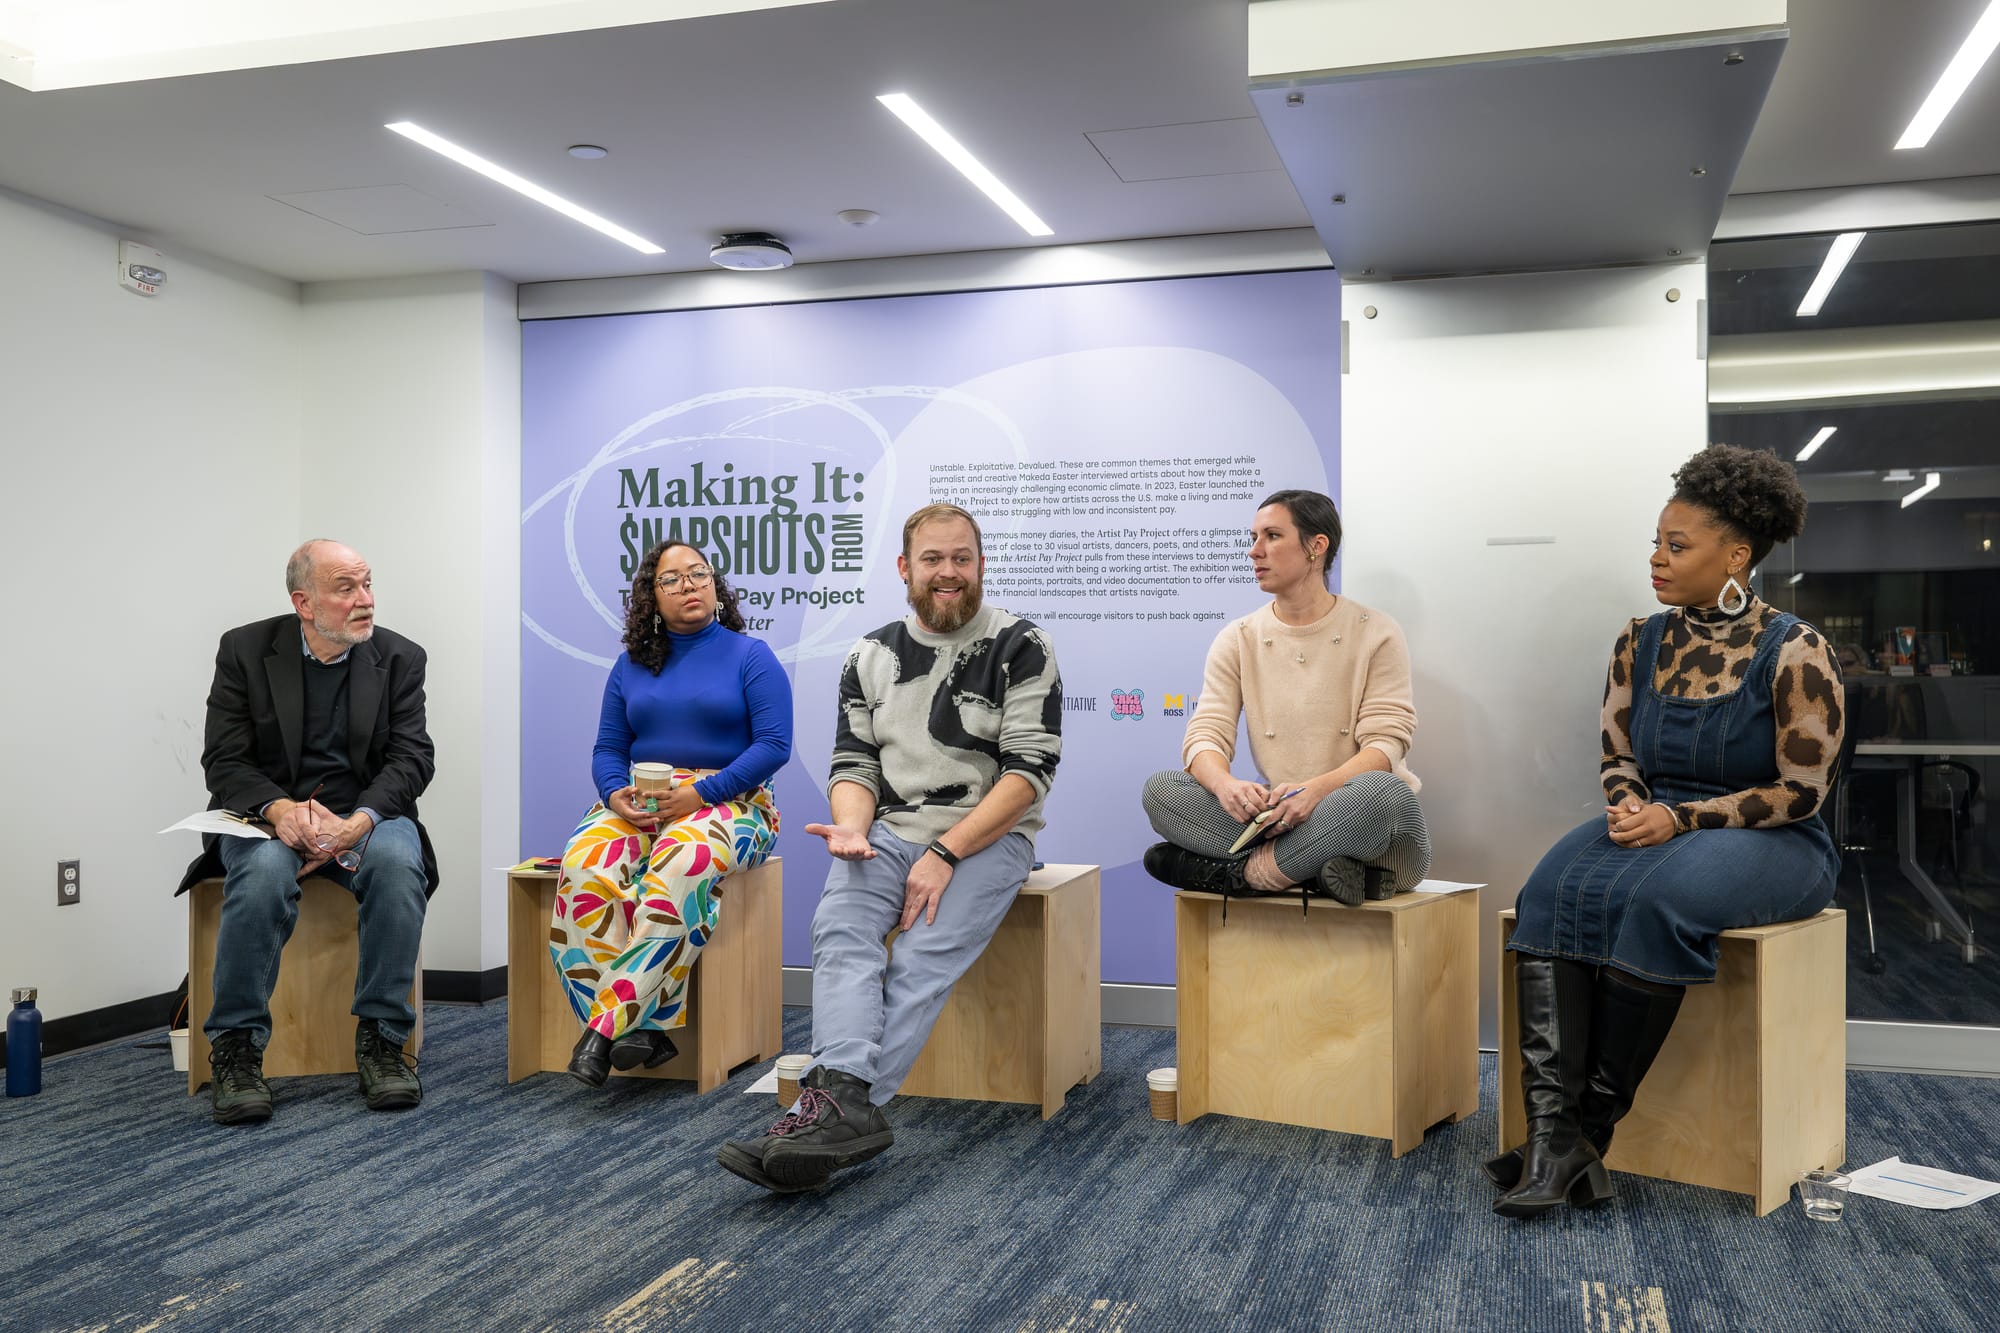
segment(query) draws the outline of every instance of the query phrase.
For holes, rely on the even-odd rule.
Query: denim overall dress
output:
[[[1817,913],[1831,901],[1839,868],[1838,852],[1816,812],[1805,819],[1769,827],[1696,829],[1652,847],[1624,848],[1611,841],[1602,815],[1572,830],[1545,855],[1518,896],[1518,925],[1509,947],[1520,952],[1610,965],[1663,983],[1688,984],[1714,980],[1718,934],[1726,929],[1800,919]],[[1779,647],[1797,618],[1780,612],[1765,630],[1742,684],[1729,694],[1699,698],[1664,697],[1654,689],[1658,653],[1669,611],[1647,619],[1635,653],[1630,733],[1633,755],[1655,801],[1670,803],[1701,800],[1779,782],[1773,697]]]

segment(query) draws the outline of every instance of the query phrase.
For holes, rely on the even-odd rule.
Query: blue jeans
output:
[[[224,837],[218,848],[225,871],[225,894],[217,933],[213,1005],[203,1028],[211,1042],[226,1031],[248,1030],[260,1051],[268,1042],[271,1030],[269,1001],[277,980],[281,952],[295,928],[301,889],[296,877],[304,861],[282,841]],[[406,1042],[415,1019],[410,1000],[426,907],[425,880],[418,829],[412,820],[396,817],[376,826],[359,871],[347,872],[329,861],[313,873],[345,886],[357,898],[359,961],[352,1012],[357,1018],[374,1019],[390,1041]]]

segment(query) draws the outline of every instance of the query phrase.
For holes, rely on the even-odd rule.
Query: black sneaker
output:
[[[267,1121],[273,1113],[272,1093],[262,1074],[262,1054],[247,1030],[230,1030],[213,1039],[210,1051],[212,1118],[217,1124],[241,1124]]]
[[[1368,878],[1371,868],[1350,857],[1334,857],[1322,866],[1312,887],[1315,896],[1328,896],[1348,907],[1359,906],[1368,896]]]
[[[356,1060],[360,1087],[370,1110],[397,1110],[415,1107],[421,1101],[422,1091],[414,1057],[405,1055],[402,1043],[388,1038],[374,1019],[361,1019],[356,1029]]]
[[[717,1154],[720,1165],[775,1192],[793,1192],[822,1185],[836,1172],[873,1158],[893,1144],[893,1131],[880,1110],[869,1102],[869,1085],[845,1072],[815,1066],[802,1083],[799,1098],[791,1110],[758,1141],[729,1143]]]
[[[1220,894],[1224,896],[1244,896],[1248,890],[1243,860],[1227,860],[1199,855],[1168,842],[1151,845],[1144,853],[1143,866],[1147,873],[1157,880],[1177,889]]]

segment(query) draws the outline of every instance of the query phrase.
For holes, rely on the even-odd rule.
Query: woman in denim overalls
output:
[[[1803,525],[1805,501],[1791,468],[1773,455],[1717,445],[1699,454],[1676,474],[1676,495],[1662,512],[1651,562],[1656,597],[1673,609],[1631,624],[1614,649],[1603,712],[1605,815],[1570,832],[1543,858],[1518,897],[1517,962],[1523,1098],[1530,1126],[1525,1146],[1486,1163],[1487,1175],[1506,1191],[1494,1210],[1510,1217],[1533,1216],[1563,1203],[1596,1204],[1611,1194],[1600,1156],[1667,1036],[1687,985],[1713,981],[1720,931],[1816,915],[1832,899],[1839,858],[1818,811],[1831,779],[1843,725],[1839,676],[1830,645],[1812,627],[1749,596],[1742,582],[1775,543],[1792,539]]]

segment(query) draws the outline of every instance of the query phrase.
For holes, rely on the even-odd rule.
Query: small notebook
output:
[[[1229,853],[1233,854],[1240,850],[1261,833],[1264,824],[1277,813],[1275,807],[1261,812],[1250,821],[1229,849]]]

